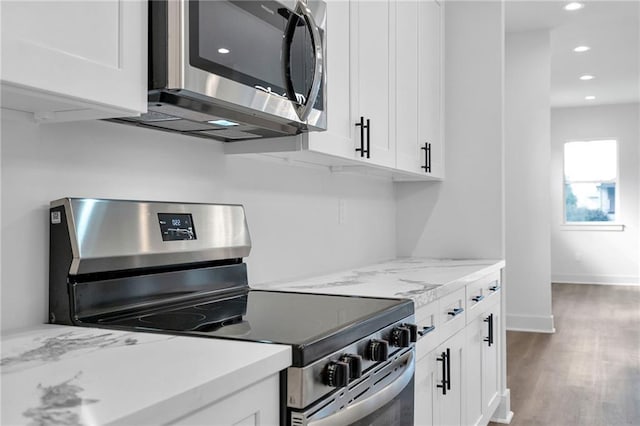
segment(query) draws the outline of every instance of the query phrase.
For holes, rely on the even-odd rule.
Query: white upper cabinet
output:
[[[262,153],[295,161],[331,166],[335,169],[363,171],[372,174],[383,174],[398,180],[428,180],[442,178],[441,103],[441,7],[435,0],[327,0],[326,76],[327,80],[327,131],[313,132],[294,137],[275,140],[243,141],[226,144],[224,148],[227,154]]]
[[[395,91],[394,43],[395,13],[397,5],[395,1],[350,1],[351,19],[350,26],[352,103],[352,117],[357,121],[353,122],[355,147],[358,157],[364,161],[384,166],[395,167],[395,142],[392,131],[395,127]]]
[[[432,178],[440,178],[444,177],[443,162],[443,147],[441,135],[442,87],[441,69],[442,65],[442,13],[440,4],[434,0],[416,2],[410,1],[397,3],[398,16],[402,16],[402,24],[397,26],[396,34],[397,58],[396,62],[397,88],[396,97],[397,111],[396,136],[397,169],[424,174]]]
[[[98,1],[3,1],[1,5],[2,41],[2,60],[1,75],[3,108],[32,113],[37,121],[64,121],[137,115],[146,111],[147,5],[145,1],[102,0]]]
[[[308,150],[322,152],[344,158],[355,158],[353,138],[353,120],[351,114],[351,99],[349,67],[351,50],[349,40],[350,14],[350,2],[341,0],[327,0],[326,43],[327,57],[325,63],[326,78],[329,83],[327,87],[327,131],[308,134]]]

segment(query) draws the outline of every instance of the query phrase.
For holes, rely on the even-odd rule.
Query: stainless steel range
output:
[[[292,347],[293,365],[281,374],[281,425],[413,425],[413,406],[414,345],[417,338],[413,302],[406,300],[255,290],[248,285],[247,270],[243,258],[249,255],[251,244],[243,207],[231,205],[65,198],[50,203],[50,321],[54,323],[285,344]]]

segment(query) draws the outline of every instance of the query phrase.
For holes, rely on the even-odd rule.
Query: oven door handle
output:
[[[394,381],[368,398],[351,405],[346,408],[326,417],[317,420],[313,420],[308,423],[308,426],[331,426],[352,424],[374,412],[388,403],[398,396],[412,380],[415,371],[414,354],[414,349],[403,355],[407,366],[403,374]]]
[[[284,33],[282,49],[283,54],[282,63],[285,87],[287,97],[293,102],[294,108],[300,120],[305,121],[311,112],[318,96],[322,79],[324,58],[323,53],[322,38],[312,13],[302,1],[297,0],[295,10],[290,14]],[[291,75],[291,48],[296,27],[301,19],[310,32],[312,44],[314,61],[314,67],[311,87],[305,98],[305,96],[298,95],[295,91]]]

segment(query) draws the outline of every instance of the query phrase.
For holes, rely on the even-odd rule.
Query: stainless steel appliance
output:
[[[326,129],[326,79],[324,70],[326,5],[323,0],[150,0],[149,5],[149,94],[148,113],[138,117],[122,119],[128,123],[226,141],[278,137]]]
[[[243,207],[239,205],[200,204],[66,198],[50,203],[50,319],[52,323],[110,328],[284,344],[292,346],[293,365],[281,374],[281,424],[289,425],[413,425],[413,387],[415,342],[417,338],[413,302],[407,300],[254,290],[248,284],[246,264],[242,261],[250,252],[251,244]]]

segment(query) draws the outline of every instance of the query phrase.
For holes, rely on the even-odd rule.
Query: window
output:
[[[617,155],[617,140],[598,140],[596,141],[586,141],[568,142],[564,144],[564,198],[565,204],[564,215],[565,223],[615,222],[618,198],[617,185],[618,166]]]

